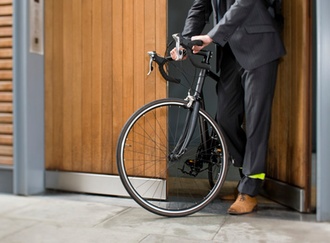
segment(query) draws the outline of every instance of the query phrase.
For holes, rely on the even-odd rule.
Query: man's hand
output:
[[[180,59],[178,58],[176,48],[173,48],[170,52],[171,57],[172,59],[177,61],[181,60],[185,60],[186,58],[185,54],[182,58],[183,59]],[[180,47],[180,48],[179,50],[183,52],[184,52],[184,48]]]
[[[193,53],[197,53],[205,47],[209,45],[209,44],[213,42],[213,40],[207,35],[200,35],[198,36],[194,36],[190,39],[193,40],[202,40],[203,42],[203,46],[196,46],[196,45],[192,47]],[[171,58],[174,60],[179,60],[177,56],[176,49],[177,48],[173,48],[170,52]],[[181,59],[184,60],[186,59],[186,56],[185,56]],[[181,47],[180,50],[181,51],[185,50]]]
[[[198,36],[194,36],[190,39],[195,40],[202,40],[203,42],[203,46],[193,46],[192,51],[193,49],[193,53],[197,53],[201,50],[207,46],[214,41],[213,40],[212,38],[211,38],[207,35],[200,35]]]

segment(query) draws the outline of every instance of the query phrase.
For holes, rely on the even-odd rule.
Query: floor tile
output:
[[[2,238],[12,234],[14,234],[32,226],[38,223],[37,221],[26,220],[18,219],[13,219],[7,218],[2,216],[1,218],[0,216],[0,242],[2,242]]]
[[[87,226],[92,227],[112,217],[125,209],[124,207],[109,205],[103,203],[83,202],[74,201],[68,200],[45,199],[37,203],[29,205],[23,208],[6,215],[7,216],[13,218],[29,219],[39,221],[43,221],[57,223],[58,225],[79,226],[85,227]]]
[[[244,216],[229,216],[223,226],[218,233],[214,240],[220,242],[272,242],[276,243],[307,242],[329,242],[330,234],[330,224],[315,223],[309,222],[300,222],[288,220],[271,219],[259,218],[254,215],[246,215]]]
[[[146,238],[146,234],[140,233],[130,232],[130,234],[123,232],[108,230],[104,230],[95,228],[73,227],[66,227],[58,226],[50,224],[40,224],[12,235],[5,238],[1,239],[1,243],[55,243],[72,242],[87,243],[122,242],[128,243],[132,242],[136,243]]]
[[[222,216],[206,213],[198,213],[187,217],[171,218],[154,215],[141,208],[132,208],[124,213],[105,222],[99,226],[108,229],[115,229],[119,231],[126,232],[134,231],[135,232],[145,233],[149,235],[163,235],[176,237],[180,237],[198,240],[212,240],[224,222],[226,216]]]

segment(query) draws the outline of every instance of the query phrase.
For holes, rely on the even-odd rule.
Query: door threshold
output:
[[[57,171],[53,171],[47,170],[45,176],[45,185],[46,189],[51,189],[83,193],[87,193],[105,195],[111,195],[115,196],[130,197],[123,185],[119,176],[117,175],[94,174],[88,173],[69,172]],[[143,187],[148,188],[143,195],[145,197],[155,199],[162,199],[162,200],[166,198],[166,189],[156,193],[157,188],[166,188],[166,180],[145,178],[132,177],[132,182],[135,186],[142,185],[141,188]]]
[[[283,205],[289,207],[298,211],[298,212],[305,213],[310,211],[304,206],[306,205],[305,200],[305,190],[298,187],[293,186],[276,180],[270,178],[266,178],[261,194],[266,197]]]

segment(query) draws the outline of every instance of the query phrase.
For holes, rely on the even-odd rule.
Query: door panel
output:
[[[148,60],[147,51],[154,50],[163,54],[166,46],[167,0],[147,0],[141,1],[121,0],[46,0],[45,5],[45,24],[46,28],[45,47],[45,103],[46,149],[46,169],[73,172],[112,174],[117,174],[115,154],[116,143],[120,131],[125,121],[137,108],[154,99],[166,97],[166,82],[155,72],[150,76],[146,76],[148,69]]]
[[[270,140],[268,158],[268,170],[267,174],[270,179],[295,187],[302,192],[303,207],[302,211],[310,211],[311,207],[310,202],[311,197],[310,193],[311,163],[311,116],[311,95],[312,91],[311,68],[311,6],[310,1],[291,0],[289,1],[283,1],[283,8],[285,23],[283,37],[287,51],[287,55],[283,57],[280,63],[274,102]],[[290,206],[292,202],[290,196],[282,195],[280,201]],[[273,191],[269,191],[270,196],[281,193]],[[266,183],[266,188],[273,188],[268,186]]]

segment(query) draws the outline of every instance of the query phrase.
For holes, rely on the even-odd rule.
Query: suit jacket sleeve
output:
[[[185,24],[182,34],[185,37],[190,37],[201,34],[206,24],[207,23],[212,12],[212,8],[211,1],[209,0],[195,0],[193,4],[188,13]]]
[[[219,22],[215,25],[213,29],[210,30],[208,34],[213,40],[215,42],[223,46],[227,43],[228,40],[238,27],[242,25],[251,12],[254,7],[255,7],[257,0],[236,0],[230,7],[226,12]]]

